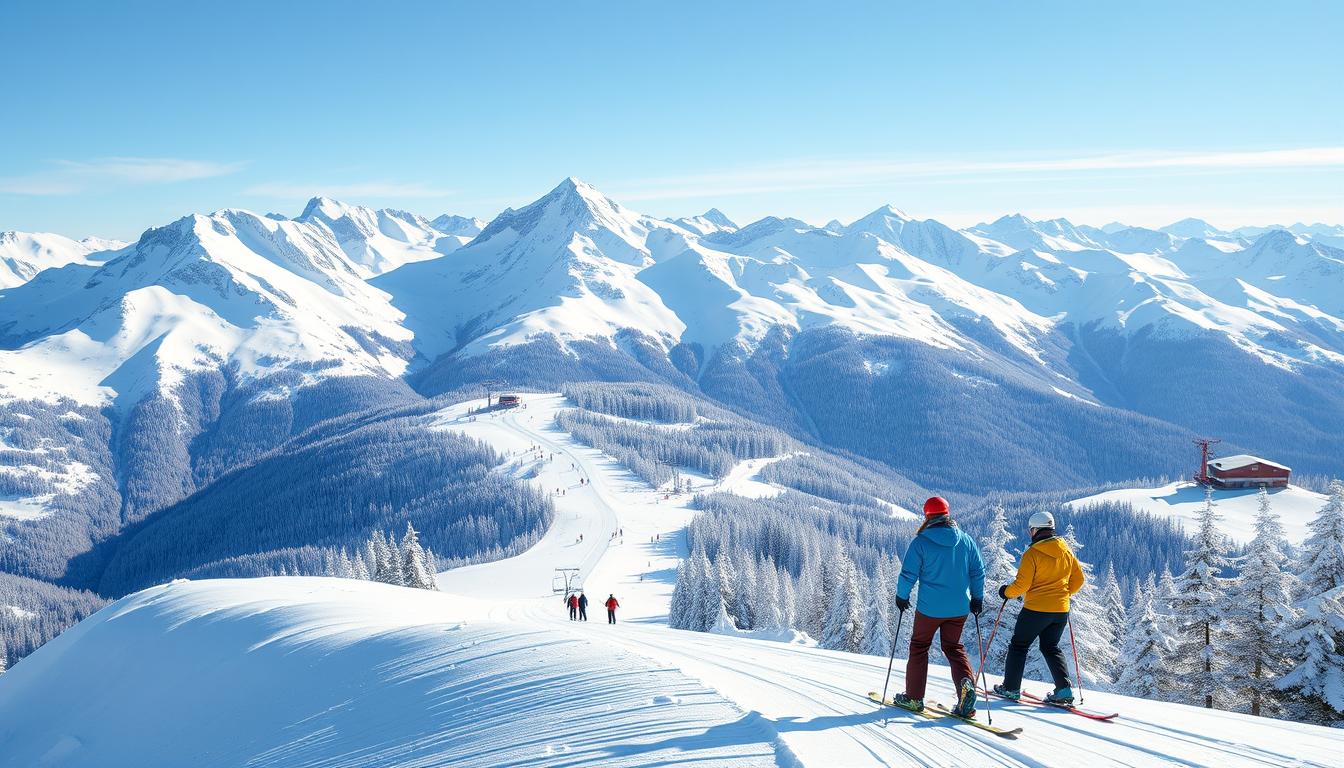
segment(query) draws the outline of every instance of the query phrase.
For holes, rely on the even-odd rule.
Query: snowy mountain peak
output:
[[[697,233],[703,236],[721,232],[731,233],[739,229],[738,225],[716,208],[712,208],[699,216],[667,219],[667,221],[689,231]]]
[[[1181,238],[1198,238],[1205,239],[1223,237],[1227,234],[1222,232],[1206,221],[1198,218],[1189,217],[1160,228],[1159,231]]]
[[[721,211],[717,207],[708,209],[701,217],[707,221],[727,229],[737,229],[738,225]]]
[[[481,233],[488,222],[477,218],[448,214],[444,214],[433,219],[430,223],[437,231],[452,235],[471,238]]]
[[[52,233],[31,233],[7,231],[0,233],[0,290],[21,285],[43,271],[73,263],[93,263],[107,256],[94,254],[124,247],[124,243],[89,238],[81,243]]]

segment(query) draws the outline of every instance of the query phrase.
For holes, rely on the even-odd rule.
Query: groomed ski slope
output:
[[[388,766],[767,765],[788,766],[1336,766],[1344,744],[1341,731],[1089,692],[1087,705],[1123,713],[1115,723],[1095,723],[1062,711],[995,707],[995,723],[1026,728],[1020,740],[1010,741],[964,726],[873,707],[865,692],[881,686],[887,659],[832,652],[802,644],[671,630],[664,623],[683,526],[691,514],[684,499],[665,499],[596,450],[577,445],[549,417],[563,402],[559,396],[534,396],[527,408],[470,419],[463,405],[439,413],[433,425],[474,435],[513,455],[507,468],[549,489],[561,488],[553,530],[520,557],[441,573],[439,594],[346,580],[301,578],[180,582],[147,590],[110,606],[53,641],[0,678],[0,765]],[[580,568],[592,604],[588,623],[571,623],[550,587],[556,566]],[[930,699],[952,699],[945,667],[931,670]],[[620,624],[608,627],[600,604],[611,591],[621,600]],[[540,444],[545,462],[528,456]],[[891,685],[902,685],[900,660]]]

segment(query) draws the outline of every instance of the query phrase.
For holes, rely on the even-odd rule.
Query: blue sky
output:
[[[848,221],[885,204],[962,226],[1009,212],[1155,225],[1193,214],[1225,226],[1298,220],[1344,222],[1343,4],[1337,3],[679,3],[300,3],[37,2],[10,0],[1,5],[0,228],[128,238],[189,212],[232,207],[297,214],[308,196],[326,194],[361,204],[483,216],[530,201],[573,174],[633,208],[655,215],[687,215],[715,206],[743,222],[768,213]]]

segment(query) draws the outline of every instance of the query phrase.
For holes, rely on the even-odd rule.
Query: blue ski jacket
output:
[[[932,523],[915,537],[907,549],[898,582],[897,595],[907,600],[916,582],[921,584],[916,605],[918,612],[933,618],[950,618],[968,615],[971,597],[983,599],[984,583],[984,567],[981,554],[974,540],[951,521]]]

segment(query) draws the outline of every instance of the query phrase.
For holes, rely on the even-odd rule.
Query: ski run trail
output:
[[[1339,766],[1344,752],[1344,731],[1087,691],[1087,707],[1121,713],[1114,722],[1093,722],[1062,711],[992,702],[995,724],[1025,729],[1012,741],[950,720],[931,720],[872,703],[866,692],[881,689],[888,659],[821,650],[796,636],[764,638],[749,632],[699,633],[668,629],[665,618],[691,515],[688,494],[666,498],[603,454],[576,442],[553,423],[560,395],[531,395],[522,408],[471,415],[465,403],[434,414],[429,427],[454,430],[489,442],[509,458],[503,469],[555,495],[556,521],[539,543],[518,557],[441,572],[439,594],[350,580],[303,577],[175,582],[130,595],[76,626],[0,676],[0,766],[785,766]],[[557,568],[574,568],[590,600],[588,622],[570,621],[554,586]],[[759,461],[732,473],[717,487],[753,497],[776,491],[755,478]],[[948,703],[954,698],[946,666],[931,667],[928,699]],[[621,601],[617,625],[608,625],[603,603],[611,592]],[[904,663],[898,656],[890,689],[901,690]],[[698,491],[716,483],[692,476]]]

